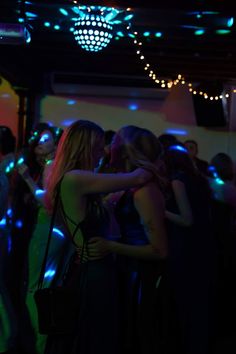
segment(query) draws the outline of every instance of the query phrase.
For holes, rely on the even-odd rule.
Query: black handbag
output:
[[[63,334],[69,334],[73,332],[79,312],[79,285],[77,289],[72,289],[64,286],[60,286],[49,288],[43,288],[43,283],[49,249],[55,219],[59,196],[58,192],[56,199],[49,230],[48,240],[42,265],[38,283],[38,288],[35,292],[34,297],[36,303],[38,315],[38,319],[39,333],[42,334],[52,335]],[[75,235],[79,227],[78,223],[73,234]],[[82,252],[83,253],[84,244],[83,243]]]

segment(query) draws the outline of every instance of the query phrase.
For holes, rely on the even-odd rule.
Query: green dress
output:
[[[38,221],[30,242],[28,254],[27,274],[25,302],[23,325],[24,324],[23,332],[21,336],[22,346],[25,352],[31,354],[35,353],[40,354],[44,353],[44,349],[47,337],[46,335],[40,335],[38,327],[38,318],[37,309],[34,298],[34,294],[37,289],[39,276],[45,252],[50,223],[50,217],[44,208],[40,206],[38,217]],[[44,287],[48,287],[56,281],[57,271],[63,259],[63,263],[65,267],[71,255],[72,249],[64,235],[63,229],[61,225],[55,225],[52,234],[46,268],[44,282]]]

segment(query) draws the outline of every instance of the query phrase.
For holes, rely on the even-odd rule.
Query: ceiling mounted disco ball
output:
[[[103,16],[99,14],[88,14],[78,19],[78,20],[75,24],[74,35],[75,39],[80,46],[87,51],[95,52],[100,51],[106,47],[110,42],[113,36],[113,27],[111,23]]]

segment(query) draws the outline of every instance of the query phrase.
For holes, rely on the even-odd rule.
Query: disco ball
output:
[[[113,28],[112,24],[108,21],[101,15],[90,14],[78,19],[75,25],[74,35],[75,39],[80,46],[87,51],[97,52],[105,48],[110,42],[113,36]]]

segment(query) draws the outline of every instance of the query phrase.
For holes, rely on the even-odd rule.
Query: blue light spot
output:
[[[19,160],[18,158],[17,165],[23,164],[22,163],[24,162],[24,158],[22,156]]]
[[[45,278],[51,278],[55,275],[56,271],[53,269],[49,269],[45,272],[44,277]]]
[[[67,103],[68,105],[72,105],[76,104],[76,101],[74,100],[68,100]]]
[[[165,132],[168,134],[179,135],[183,136],[187,135],[187,132],[185,130],[171,129],[167,129]]]
[[[136,104],[130,104],[129,106],[129,110],[134,111],[138,110],[138,105]]]
[[[20,23],[24,23],[24,19],[22,18],[18,18],[18,22]]]
[[[156,37],[158,38],[162,36],[162,33],[160,32],[156,32],[155,34],[155,38]]]
[[[210,165],[208,168],[209,171],[215,171],[215,169],[216,171],[215,166]]]
[[[61,125],[67,127],[71,125],[71,124],[75,122],[76,119],[65,119],[67,120],[63,120],[61,123]]]
[[[178,151],[186,153],[188,153],[188,150],[182,146],[180,145],[172,145],[174,146],[170,146],[168,149],[168,150],[173,151]]]
[[[65,9],[61,8],[59,10],[61,13],[62,14],[65,16],[68,16],[68,13]]]
[[[74,27],[72,27],[68,30],[71,32],[74,32]]]
[[[9,166],[11,170],[12,169],[14,168],[14,162],[10,162]]]
[[[134,15],[132,14],[127,15],[124,19],[124,21],[127,21],[133,18]]]
[[[13,212],[11,208],[10,207],[7,211],[7,214],[10,218],[13,214]]]
[[[147,31],[143,33],[143,36],[146,37],[150,36],[150,32],[148,31]]]
[[[216,177],[216,183],[220,185],[224,185],[224,181],[218,177],[217,179]]]
[[[54,29],[57,30],[61,29],[60,28],[60,26],[58,25],[54,25]]]
[[[117,35],[120,37],[124,37],[124,36],[123,32],[119,31],[118,30]]]
[[[39,196],[37,197],[44,195],[45,194],[45,190],[39,189],[38,188],[35,192],[35,196]]]
[[[200,30],[195,30],[194,33],[196,35],[202,35],[206,32],[202,29],[198,29]]]
[[[34,13],[28,12],[25,13],[25,14],[27,17],[34,18],[38,17],[38,15]]]
[[[57,228],[53,228],[53,233],[54,233],[60,237],[64,238],[64,233],[60,230]]]
[[[0,220],[0,226],[5,226],[6,224],[6,218],[4,218]]]
[[[40,143],[42,144],[48,141],[49,139],[49,135],[47,134],[43,134],[40,139],[39,142]]]
[[[46,27],[50,27],[51,26],[50,22],[46,21],[45,23],[44,21],[44,26]]]
[[[21,220],[17,220],[15,224],[16,227],[18,228],[22,228],[23,226],[23,222]]]
[[[232,16],[229,20],[228,18],[227,25],[228,27],[232,27],[234,23],[234,19]]]

